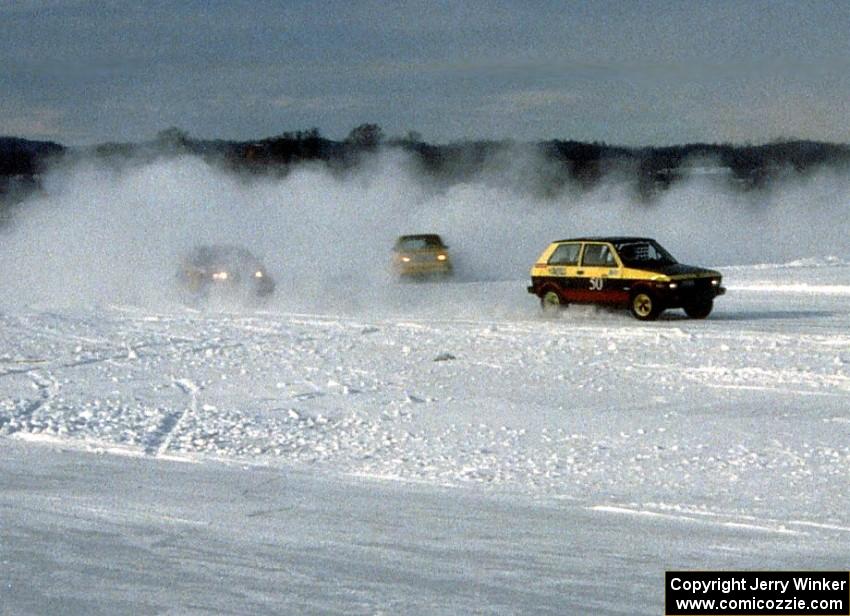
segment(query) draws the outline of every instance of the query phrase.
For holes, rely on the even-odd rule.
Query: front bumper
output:
[[[452,273],[452,266],[450,262],[444,261],[435,261],[431,262],[420,262],[402,263],[396,266],[396,270],[399,275],[404,276],[445,275]]]
[[[667,307],[673,308],[685,306],[700,302],[710,301],[717,297],[726,293],[725,287],[719,286],[704,286],[680,287],[673,289],[666,285],[659,285],[656,292],[660,301]]]
[[[207,289],[213,292],[228,295],[244,293],[250,293],[260,297],[265,297],[274,293],[275,287],[275,282],[268,276],[260,279],[248,278],[242,278],[235,276],[222,280],[208,279]]]

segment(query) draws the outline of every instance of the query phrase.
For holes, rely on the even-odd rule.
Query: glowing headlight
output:
[[[411,261],[410,257],[404,256],[401,260],[406,263],[410,262]]]
[[[719,286],[720,282],[720,280],[718,279],[712,279],[711,282],[712,286]]]
[[[447,259],[447,255],[443,254],[439,254],[438,256],[437,254],[437,260],[440,261],[444,261]]]
[[[222,272],[217,272],[213,273],[212,278],[215,280],[221,281],[226,280],[229,278],[228,272],[224,271],[220,271]]]
[[[263,278],[264,275],[262,271],[259,270],[255,272],[254,277],[260,279],[258,278]]]
[[[678,287],[678,283],[674,282],[672,282],[668,284],[670,289],[675,289]]]

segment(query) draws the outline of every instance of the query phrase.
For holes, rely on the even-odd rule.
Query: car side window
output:
[[[616,262],[610,247],[604,244],[589,244],[585,246],[582,261],[582,265],[587,266],[593,266],[612,267],[616,265]]]
[[[562,244],[558,246],[551,256],[548,262],[549,265],[577,265],[580,246],[581,244],[573,243],[571,244]]]

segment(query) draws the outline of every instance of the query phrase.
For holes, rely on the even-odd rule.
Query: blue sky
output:
[[[633,145],[658,145],[691,142],[761,143],[785,137],[850,143],[850,2],[723,2],[605,2],[288,2],[236,1],[96,2],[67,0],[0,0],[0,134],[55,140],[71,145],[151,139],[162,129],[175,125],[200,138],[253,139],[316,126],[330,138],[343,138],[354,125],[378,122],[391,137],[414,130],[433,143],[467,138],[531,140],[559,138]]]

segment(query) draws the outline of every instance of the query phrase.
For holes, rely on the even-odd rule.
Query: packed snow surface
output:
[[[459,591],[464,577],[455,570],[454,587],[379,574],[382,584],[362,586],[356,598],[332,593],[298,605],[302,611],[363,613],[400,612],[524,612],[523,604],[558,613],[565,605],[610,612],[660,612],[662,571],[670,565],[693,568],[798,564],[812,568],[845,567],[850,541],[850,266],[838,259],[788,264],[722,268],[727,292],[708,319],[696,322],[673,310],[654,323],[639,323],[624,312],[572,306],[558,319],[543,319],[523,280],[395,285],[377,305],[356,305],[345,311],[293,311],[276,303],[262,307],[215,306],[200,310],[171,304],[155,308],[116,304],[64,309],[12,305],[0,312],[0,449],[5,452],[3,512],[10,517],[23,506],[43,511],[30,492],[39,489],[39,458],[13,452],[73,448],[74,464],[85,465],[86,451],[116,456],[90,456],[93,478],[112,499],[134,492],[119,475],[149,464],[165,470],[176,460],[194,462],[207,483],[219,472],[223,485],[207,492],[223,499],[236,469],[251,468],[307,496],[343,492],[337,522],[323,521],[339,531],[352,515],[350,541],[364,542],[372,509],[352,505],[370,481],[401,517],[404,510],[430,529],[434,513],[412,505],[433,497],[439,508],[462,516],[463,502],[488,513],[471,533],[503,535],[521,543],[524,520],[535,537],[523,554],[540,556],[560,530],[586,538],[600,528],[608,529],[584,546],[584,560],[600,577],[634,584],[635,592],[617,591],[633,605],[603,600],[606,590],[584,588],[560,607],[557,598],[571,593],[568,577],[588,575],[588,569],[556,559],[515,575],[540,581],[556,573],[564,587],[526,586],[530,595],[479,588],[476,601]],[[471,550],[466,568],[487,570],[488,559],[511,549],[488,545],[497,555],[476,552],[469,534],[437,524],[434,538],[411,537],[406,558],[385,545],[373,555],[379,562],[401,557],[403,571],[454,542]],[[148,503],[163,515],[204,522],[191,514],[207,497],[182,494],[174,500],[151,496]],[[260,545],[257,528],[214,499],[229,532],[240,525]],[[616,559],[596,553],[607,542],[617,543],[632,574],[615,571]],[[304,579],[275,585],[281,603],[262,603],[273,613],[293,590],[311,587]],[[22,612],[38,613],[51,604],[8,591]],[[151,598],[135,603],[124,594],[115,611],[162,610]],[[180,597],[174,614],[215,609]],[[11,461],[23,457],[36,466],[25,490],[25,471]],[[327,563],[330,577],[355,564],[344,559]],[[104,517],[118,519],[122,504],[100,504]],[[160,471],[175,481],[192,471]],[[458,566],[457,554],[445,552],[440,559]],[[107,605],[80,603],[78,614]],[[280,507],[299,509],[279,493]],[[19,513],[9,527],[26,528]],[[80,490],[86,479],[78,477],[69,489]],[[162,521],[137,522],[158,529]],[[648,545],[652,556],[634,555]],[[734,555],[719,559],[717,549]]]

